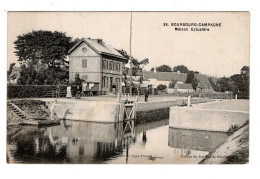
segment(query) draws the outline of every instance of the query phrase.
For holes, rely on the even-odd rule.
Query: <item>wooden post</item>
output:
[[[190,107],[191,105],[191,96],[188,96],[187,106]]]
[[[121,99],[121,95],[119,91],[117,98],[117,102],[119,102]]]

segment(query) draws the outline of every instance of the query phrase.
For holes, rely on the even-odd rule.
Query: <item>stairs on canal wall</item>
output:
[[[7,103],[8,110],[12,110],[21,120],[27,120],[32,118],[21,109],[17,106],[9,101]]]

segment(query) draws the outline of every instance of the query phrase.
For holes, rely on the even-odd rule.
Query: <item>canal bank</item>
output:
[[[85,100],[58,100],[57,102],[48,100],[43,99],[46,103],[49,109],[54,108],[54,113],[61,119],[75,120],[93,122],[111,123],[118,122],[122,122],[126,116],[125,117],[126,105],[130,102],[123,100],[118,102],[114,101],[96,100],[97,101]],[[144,101],[130,101],[131,104],[133,104],[133,109],[132,113],[134,116],[136,123],[142,123],[168,118],[169,116],[170,107],[179,105],[183,105],[187,104],[187,98],[179,98],[177,99],[163,100],[143,102]],[[214,101],[215,100],[204,98],[191,98],[191,104],[205,103]],[[55,107],[52,106],[55,105]]]
[[[204,104],[194,105],[190,107],[171,107],[170,109],[169,126],[173,128],[187,129],[196,130],[215,131],[222,132],[228,132],[232,128],[236,128],[240,127],[249,120],[249,100],[225,100],[221,101],[217,101]]]
[[[236,131],[226,139],[222,141],[220,145],[213,150],[211,150],[207,157],[199,162],[199,164],[245,164],[249,162],[249,125],[247,121],[241,128]]]

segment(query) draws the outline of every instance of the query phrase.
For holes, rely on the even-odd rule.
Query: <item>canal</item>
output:
[[[10,163],[29,163],[86,164],[122,164],[126,163],[133,164],[151,164],[155,163],[160,164],[190,164],[197,163],[203,159],[211,150],[218,146],[221,142],[227,138],[227,133],[178,129],[170,128],[168,124],[169,119],[162,120],[136,125],[132,131],[127,126],[125,123],[112,123],[106,124],[102,123],[62,120],[60,125],[48,127],[23,126],[14,134],[8,137],[7,148],[7,161]]]

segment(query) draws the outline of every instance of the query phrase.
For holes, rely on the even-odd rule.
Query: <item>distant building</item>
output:
[[[206,75],[200,74],[195,74],[195,77],[198,81],[198,85],[196,91],[207,92],[213,92],[214,90],[210,82],[209,81],[208,77]]]
[[[91,39],[83,38],[69,50],[69,81],[72,82],[75,80],[75,75],[78,74],[80,78],[84,80],[83,89],[87,91],[96,91],[104,93],[109,93],[117,91],[118,92],[122,92],[122,84],[123,68],[128,61],[125,57],[124,57],[116,50],[112,47],[106,44],[100,39]]]
[[[177,82],[174,87],[175,88],[173,88],[175,93],[190,93],[195,91],[193,88],[191,84],[187,83],[179,83]]]
[[[144,82],[148,84],[151,84],[153,88],[158,88],[156,87],[160,84],[166,85],[168,89],[170,83],[174,80],[177,82],[181,82],[185,83],[187,79],[187,73],[173,72],[168,72],[144,71],[143,74]]]
[[[195,90],[193,89],[191,84],[186,84],[187,78],[187,73],[173,72],[165,72],[147,71],[143,71],[143,84],[140,86],[145,86],[152,85],[153,88],[158,88],[156,87],[160,84],[167,86],[167,93],[184,92],[194,92]],[[196,78],[198,82],[198,86],[195,91],[209,92],[213,92],[214,90],[207,76],[202,74],[195,74],[195,78]],[[169,84],[174,80],[176,82],[174,88],[172,89],[169,88]]]

